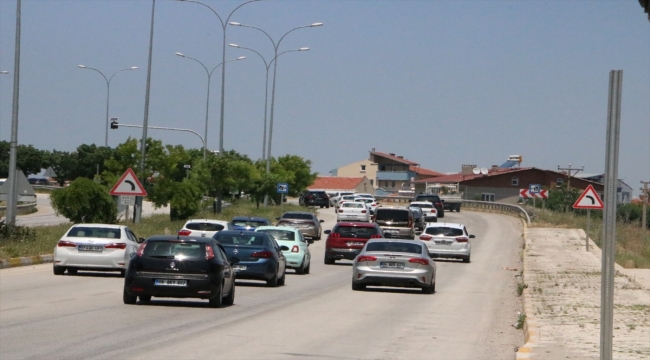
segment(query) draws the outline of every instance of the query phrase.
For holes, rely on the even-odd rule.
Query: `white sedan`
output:
[[[433,258],[454,258],[463,260],[463,262],[468,263],[471,261],[471,240],[476,236],[468,234],[466,227],[462,224],[454,223],[429,223],[419,238],[426,244],[429,254]]]
[[[438,222],[438,216],[437,210],[432,202],[426,201],[412,201],[409,206],[412,207],[419,207],[422,211],[424,219],[424,222],[428,223],[431,222]]]
[[[349,201],[351,202],[343,202],[340,206],[337,212],[337,221],[369,222],[370,220],[370,212],[365,203],[359,202]]]
[[[136,252],[140,243],[144,241],[141,237],[139,240],[128,227],[120,225],[102,224],[78,224],[72,226],[58,242],[54,250],[54,256],[53,271],[55,275],[63,275],[66,270],[71,274],[76,274],[78,270],[111,271],[120,271],[123,275],[128,267],[131,258]]]
[[[366,206],[370,211],[370,215],[373,215],[376,208],[380,206],[379,203],[378,204],[376,200],[370,198],[364,197],[358,197],[353,200],[356,202],[361,202],[365,204]]]

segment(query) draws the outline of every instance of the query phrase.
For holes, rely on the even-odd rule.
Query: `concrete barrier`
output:
[[[17,214],[19,215],[28,214],[34,212],[35,209],[37,204],[36,202],[29,202],[31,203],[21,204],[17,205]],[[6,206],[0,206],[0,216],[4,216],[6,211]]]

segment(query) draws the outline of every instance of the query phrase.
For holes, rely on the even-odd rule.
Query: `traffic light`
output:
[[[119,124],[118,124],[117,120],[112,120],[110,124],[110,128],[113,129],[118,129]]]

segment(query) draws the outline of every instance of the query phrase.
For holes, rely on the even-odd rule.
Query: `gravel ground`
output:
[[[533,314],[526,314],[537,326],[537,342],[532,358],[541,359],[569,358],[574,359],[599,359],[600,344],[600,324],[601,250],[591,241],[591,252],[586,252],[584,246],[584,232],[578,229],[532,228],[528,233],[526,244],[527,269],[524,275],[524,282],[529,287],[525,290],[530,296]],[[615,281],[613,359],[650,359],[650,291],[640,282],[624,274],[625,270],[617,266]]]

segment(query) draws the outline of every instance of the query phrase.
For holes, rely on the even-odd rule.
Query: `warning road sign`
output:
[[[596,192],[592,185],[589,185],[573,205],[573,209],[603,209],[604,205],[598,194]]]
[[[131,168],[128,168],[126,171],[115,185],[110,192],[110,195],[142,196],[146,196],[147,193],[142,185]]]

